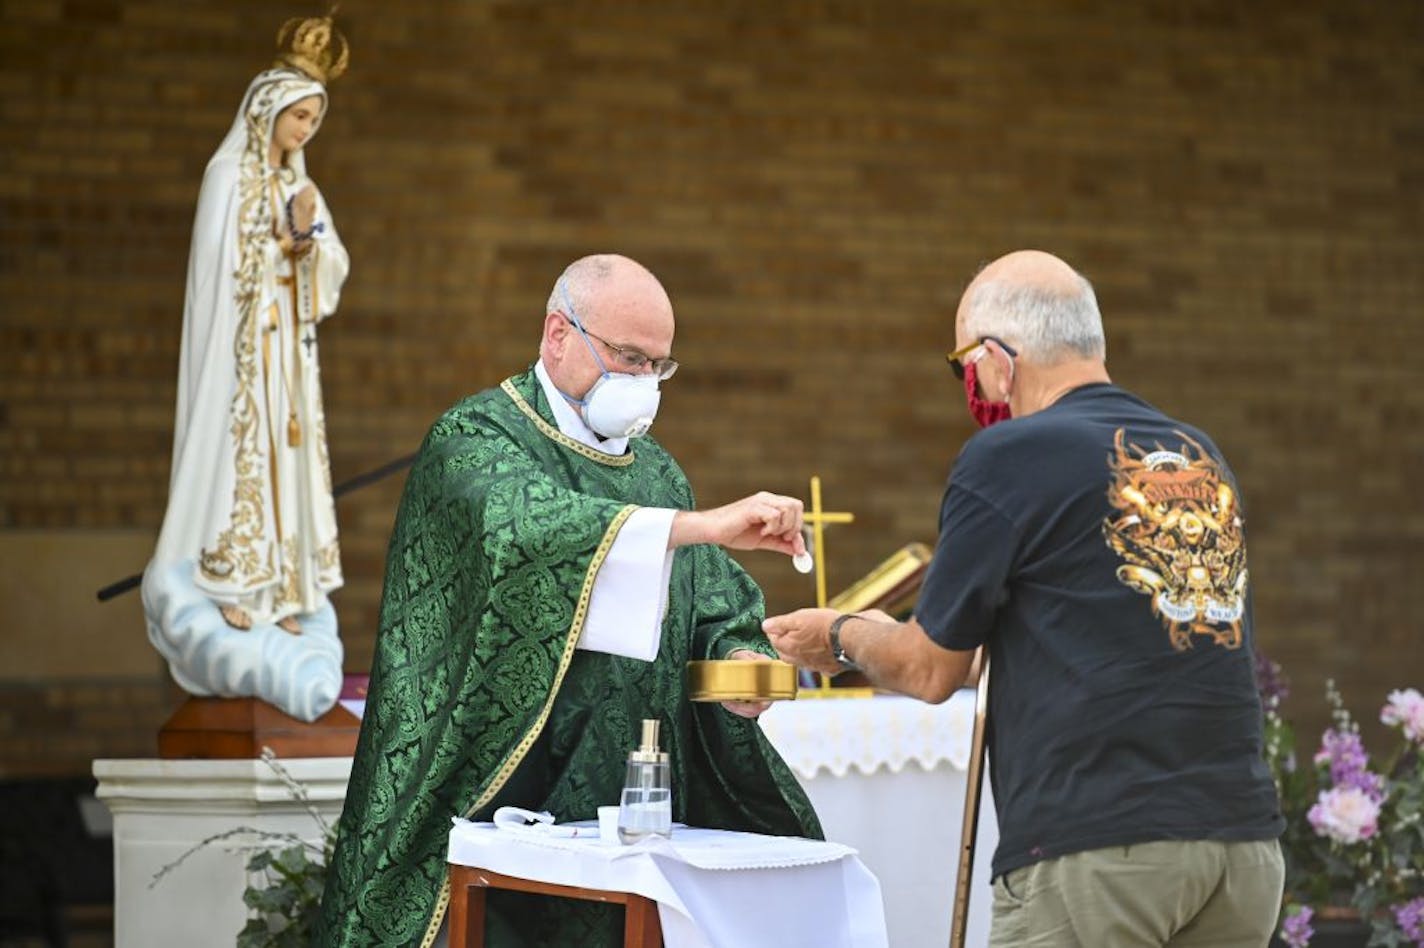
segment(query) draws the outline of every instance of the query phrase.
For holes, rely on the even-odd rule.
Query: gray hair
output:
[[[1088,280],[1074,272],[1077,286],[1071,290],[990,279],[973,288],[965,318],[965,332],[972,338],[992,336],[1002,339],[1018,349],[1021,355],[1034,362],[1052,364],[1072,357],[1105,359],[1106,345],[1102,322],[1094,291]]]
[[[568,316],[575,316],[584,324],[598,286],[613,276],[615,256],[610,254],[588,255],[573,262],[565,269],[556,282],[547,301],[545,313],[561,312]],[[567,312],[571,308],[575,309],[573,313]]]

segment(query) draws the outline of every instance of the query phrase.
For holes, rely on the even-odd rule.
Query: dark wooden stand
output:
[[[485,902],[487,891],[494,888],[585,900],[624,904],[626,909],[624,948],[661,948],[663,943],[656,902],[634,893],[566,886],[506,876],[475,867],[451,865],[449,869],[451,892],[449,911],[449,948],[484,948]]]
[[[288,715],[269,704],[254,698],[189,697],[160,729],[158,737],[159,757],[165,759],[254,759],[260,757],[264,747],[270,747],[279,758],[330,757],[348,757],[354,754],[361,721],[339,704],[310,724]]]

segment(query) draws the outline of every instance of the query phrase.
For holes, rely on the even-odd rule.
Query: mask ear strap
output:
[[[558,284],[559,290],[565,306],[569,320],[576,329],[590,351],[600,369],[602,375],[606,377],[610,374],[606,366],[583,328],[575,310],[562,277]],[[579,401],[580,406],[585,403],[583,401]]]
[[[589,403],[587,398],[581,399],[573,396],[554,385],[556,391],[571,403],[585,409]]]

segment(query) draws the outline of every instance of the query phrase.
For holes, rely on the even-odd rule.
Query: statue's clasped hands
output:
[[[285,218],[274,221],[273,232],[285,254],[296,257],[305,256],[312,248],[312,238],[317,227],[315,223],[316,207],[316,192],[314,184],[309,183],[287,201]]]

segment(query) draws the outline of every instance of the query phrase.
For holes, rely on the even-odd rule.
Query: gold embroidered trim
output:
[[[340,564],[339,549],[339,543],[336,539],[315,551],[314,558],[321,572],[326,572],[338,569]]]
[[[297,537],[288,537],[281,541],[282,564],[284,573],[275,605],[279,609],[288,604],[300,607],[302,602],[298,579],[302,569],[306,564],[299,562]]]
[[[535,723],[524,735],[477,799],[461,816],[466,819],[495,796],[525,757],[542,732],[573,656],[586,618],[595,579],[618,533],[628,518],[639,507],[630,504],[619,510],[600,541],[585,576],[576,608],[553,684]],[[451,897],[448,869],[433,914],[419,948],[431,948],[440,928]],[[524,405],[517,392],[510,391],[511,396]]]
[[[633,463],[635,456],[631,449],[622,455],[615,455],[602,452],[569,437],[540,417],[515,388],[512,379],[506,379],[500,386],[527,417],[531,419],[546,437],[592,460],[609,466],[622,467]]]
[[[272,539],[278,548],[283,543],[282,512],[279,472],[278,449],[278,438],[274,428],[277,423],[272,398],[272,388],[270,382],[273,370],[272,366],[271,345],[275,337],[280,348],[282,343],[278,331],[280,327],[280,312],[277,303],[268,306],[268,331],[262,332],[262,392],[266,418],[267,452],[267,473],[272,499],[272,517],[275,534]],[[283,383],[285,387],[286,358],[279,352],[278,356],[280,363],[278,370],[283,373]],[[285,557],[279,558],[285,567]]]
[[[446,913],[451,896],[451,891],[448,868],[447,868],[432,917],[420,944],[420,948],[432,948]]]

